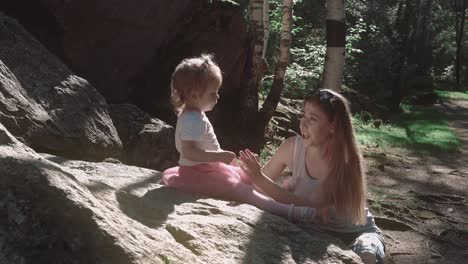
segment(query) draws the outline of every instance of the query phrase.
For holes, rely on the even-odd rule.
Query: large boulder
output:
[[[97,160],[112,156],[118,156],[123,148],[115,128],[108,114],[105,100],[92,85],[85,80],[75,75],[60,61],[12,19],[0,13],[0,121],[17,137],[38,151],[53,153],[75,158],[91,160]]]
[[[358,256],[343,246],[340,242],[325,234],[302,229],[281,218],[261,211],[251,206],[183,194],[158,184],[160,172],[114,163],[96,163],[68,160],[48,154],[40,155],[17,140],[0,123],[0,248],[0,262],[5,263],[87,263],[117,264],[124,263],[309,263],[361,263]]]
[[[280,137],[283,138],[287,138],[295,135],[300,134],[300,130],[299,126],[302,109],[303,100],[281,98],[279,103],[271,120],[268,127],[267,132],[268,141],[274,138]]]
[[[109,112],[115,126],[123,144],[123,153],[120,159],[124,163],[158,170],[162,170],[177,165],[179,154],[175,147],[175,131],[173,127],[158,119],[152,118],[146,113],[133,104],[111,104],[109,107]]]
[[[110,103],[125,103],[132,102],[153,116],[164,116],[166,121],[174,119],[168,99],[170,94],[169,87],[171,75],[177,65],[183,58],[199,55],[203,52],[214,53],[224,74],[223,88],[221,92],[231,97],[239,94],[247,57],[249,36],[242,9],[234,1],[224,0],[219,1],[193,0],[163,1],[141,0],[136,4],[125,0],[114,0],[111,4],[106,0],[91,0],[69,1],[47,0],[32,1],[28,0],[16,0],[0,2],[0,7],[16,18],[43,43],[56,54],[75,72],[93,83]]]

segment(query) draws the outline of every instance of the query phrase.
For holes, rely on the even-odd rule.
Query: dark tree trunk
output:
[[[467,2],[468,1],[464,0],[463,1],[461,8],[459,9],[460,15],[458,14],[458,10],[455,11],[457,12],[456,19],[456,26],[455,24],[456,30],[456,50],[455,71],[455,79],[458,86],[460,86],[461,82],[460,78],[461,64],[461,57],[463,56],[462,52],[463,48],[464,26],[466,17]]]
[[[222,131],[227,134],[234,132],[237,133],[236,142],[229,142],[230,149],[236,151],[245,148],[249,148],[255,151],[259,151],[258,142],[262,141],[258,136],[260,128],[256,124],[258,118],[259,98],[259,90],[261,86],[261,81],[264,71],[264,66],[262,56],[265,37],[264,32],[263,16],[264,0],[249,0],[249,36],[250,40],[246,48],[248,54],[244,72],[244,77],[241,84],[240,91],[240,106],[235,108],[238,112],[237,118],[232,116],[225,120],[224,128],[232,131]]]
[[[396,18],[395,25],[395,29],[398,35],[396,41],[396,45],[398,48],[398,55],[394,63],[392,91],[392,97],[391,108],[398,112],[400,103],[404,93],[404,72],[406,68],[408,60],[408,55],[411,49],[411,17],[413,14],[413,9],[412,0],[401,0],[399,7],[398,13],[400,16]]]
[[[421,10],[419,19],[418,20],[417,30],[415,36],[415,47],[414,52],[415,56],[415,63],[418,67],[419,72],[427,76],[430,76],[430,71],[432,64],[432,37],[433,35],[431,27],[432,4],[433,0],[422,0],[419,9]]]
[[[249,22],[250,40],[251,40],[249,52],[251,62],[249,70],[249,74],[247,80],[247,84],[243,98],[244,106],[241,112],[244,120],[248,124],[251,117],[251,112],[258,112],[258,93],[261,79],[263,75],[262,66],[262,56],[264,40],[263,13],[263,0],[250,0],[249,5]]]

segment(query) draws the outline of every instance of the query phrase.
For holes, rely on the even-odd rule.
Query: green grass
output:
[[[395,116],[387,123],[383,124],[378,128],[373,126],[373,121],[370,117],[370,121],[365,122],[362,115],[355,115],[353,118],[357,133],[356,137],[359,143],[365,145],[379,147],[397,147],[406,149],[421,153],[427,153],[441,151],[451,151],[455,150],[460,146],[461,142],[448,125],[447,117],[433,107],[423,106],[402,105],[404,113]]]
[[[468,91],[451,91],[439,90],[435,90],[435,92],[442,100],[447,99],[455,99],[464,100],[468,100]]]
[[[387,195],[385,191],[384,191],[382,187],[370,186],[369,184],[368,188],[368,192],[372,201],[369,205],[374,209],[376,210],[380,210],[382,207],[382,202],[387,199]]]

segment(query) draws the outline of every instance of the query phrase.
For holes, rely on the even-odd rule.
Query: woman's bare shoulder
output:
[[[283,145],[286,147],[293,147],[295,143],[296,139],[297,136],[294,136],[290,137],[284,140],[282,144]]]
[[[295,136],[288,138],[283,141],[276,153],[280,156],[283,161],[289,165],[289,160],[292,159],[292,155],[293,153],[296,136]]]

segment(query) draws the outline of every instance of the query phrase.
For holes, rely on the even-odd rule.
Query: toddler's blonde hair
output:
[[[176,113],[179,113],[183,108],[187,99],[191,97],[205,92],[209,84],[214,83],[222,84],[222,74],[220,69],[214,60],[212,54],[202,54],[201,56],[185,59],[177,65],[171,79],[171,102]]]

